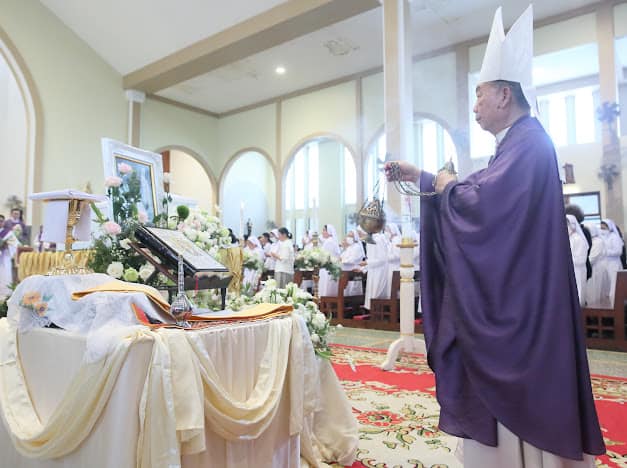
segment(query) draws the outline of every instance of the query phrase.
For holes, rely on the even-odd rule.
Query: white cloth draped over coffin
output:
[[[152,331],[142,327],[117,328],[107,352],[96,360],[81,359],[86,349],[85,337],[49,329],[37,329],[25,334],[18,333],[17,320],[0,320],[0,410],[11,441],[0,429],[0,450],[13,467],[84,466],[87,460],[107,460],[106,466],[160,468],[202,466],[210,461],[222,467],[271,466],[299,466],[299,434],[303,455],[311,465],[318,466],[321,460],[351,463],[357,449],[357,428],[347,400],[328,362],[315,357],[305,323],[297,316],[193,331],[169,330]],[[112,445],[106,443],[118,431],[126,436]],[[56,352],[43,354],[45,343]],[[333,408],[329,416],[321,412],[329,405]],[[61,371],[50,375],[50,367]]]

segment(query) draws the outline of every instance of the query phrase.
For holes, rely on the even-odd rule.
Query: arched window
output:
[[[300,147],[290,162],[285,176],[283,204],[285,225],[293,232],[295,241],[299,244],[306,230],[312,230],[320,232],[324,224],[333,224],[339,232],[345,231],[349,225],[348,216],[356,210],[357,185],[355,164],[350,151],[343,143],[331,138],[324,137],[311,140]]]
[[[423,117],[417,117],[414,121],[414,153],[410,161],[421,169],[434,174],[451,158],[457,168],[458,162],[456,147],[448,131],[437,121]],[[382,176],[381,171],[387,151],[385,133],[382,131],[369,148],[366,159],[365,176],[365,183],[366,195],[369,197],[373,195],[374,186]],[[378,197],[383,196],[383,184],[380,183]]]
[[[276,183],[272,166],[266,157],[260,152],[252,150],[240,153],[232,162],[224,174],[221,181],[220,204],[224,224],[232,229],[235,235],[246,234],[247,230],[246,225],[249,219],[252,224],[252,234],[258,235],[267,230],[268,222],[275,220],[275,191]]]

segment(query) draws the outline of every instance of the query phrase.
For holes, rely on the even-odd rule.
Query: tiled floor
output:
[[[335,330],[331,336],[329,341],[333,343],[356,346],[385,349],[395,340],[400,336],[398,332],[343,327]],[[617,377],[627,378],[627,353],[623,353],[597,350],[588,350],[588,356],[590,365],[591,373]],[[416,337],[422,340],[422,335],[417,334]]]

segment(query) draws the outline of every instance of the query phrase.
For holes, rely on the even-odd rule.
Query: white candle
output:
[[[241,201],[240,204],[240,221],[239,238],[241,239],[243,238],[244,228],[244,206],[245,206],[243,201]]]

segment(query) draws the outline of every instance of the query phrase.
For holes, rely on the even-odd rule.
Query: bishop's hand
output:
[[[386,177],[388,181],[394,181],[399,180],[401,181],[417,183],[421,173],[421,170],[414,165],[406,161],[390,161],[385,164],[384,168]]]

